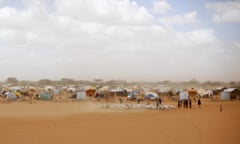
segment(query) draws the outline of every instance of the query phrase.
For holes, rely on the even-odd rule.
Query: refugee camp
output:
[[[240,0],[80,0],[0,0],[0,140],[0,144],[160,144],[240,144],[240,66]]]

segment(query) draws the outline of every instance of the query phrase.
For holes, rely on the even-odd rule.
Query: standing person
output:
[[[185,109],[187,107],[186,103],[186,99],[185,100],[184,98],[183,103]]]
[[[182,101],[180,100],[178,100],[178,108],[181,108],[182,105]]]
[[[223,108],[222,107],[222,103],[220,106],[220,112],[222,112]]]
[[[198,99],[198,103],[199,109],[201,106],[201,101],[202,100]]]
[[[162,99],[160,97],[159,99],[159,105],[163,104],[162,103]]]
[[[190,97],[189,102],[189,107],[191,110],[192,106],[192,101]]]
[[[119,100],[120,104],[124,103],[123,102],[123,101],[120,97]]]
[[[159,99],[156,99],[156,110],[159,106]]]
[[[188,108],[188,99],[185,100],[186,106],[187,110]]]

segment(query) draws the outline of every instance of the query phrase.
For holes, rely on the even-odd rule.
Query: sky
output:
[[[44,79],[59,80],[62,78],[72,78],[78,80],[91,80],[96,79],[110,80],[143,81],[160,81],[164,80],[177,81],[187,81],[194,78],[200,81],[240,81],[240,0],[138,0],[0,0],[0,80],[5,80],[9,77],[16,77],[20,80],[35,80]]]

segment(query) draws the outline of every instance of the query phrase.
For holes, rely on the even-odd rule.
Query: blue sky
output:
[[[165,80],[180,81],[189,80],[195,78],[201,81],[211,80],[216,81],[240,81],[240,69],[238,65],[240,59],[238,56],[240,52],[240,0],[234,0],[230,1],[222,0],[186,0],[182,1],[166,0],[83,0],[76,1],[71,0],[0,0],[0,49],[2,52],[0,66],[5,68],[1,72],[0,80],[3,80],[10,76],[14,76],[20,79],[37,80],[44,78],[55,79],[60,79],[64,77],[91,80],[97,78],[101,78],[106,80],[115,79],[121,79],[131,81],[156,81]]]

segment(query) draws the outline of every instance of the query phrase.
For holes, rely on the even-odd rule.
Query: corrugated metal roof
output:
[[[235,88],[228,88],[223,91],[225,92],[232,92],[237,89]]]

